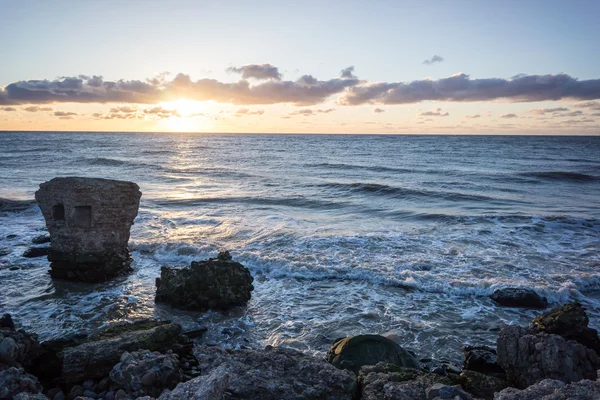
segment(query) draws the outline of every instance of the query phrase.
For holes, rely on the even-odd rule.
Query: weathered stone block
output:
[[[68,177],[53,179],[40,185],[40,189],[34,195],[44,216],[51,239],[51,248],[47,259],[52,262],[50,274],[54,278],[92,282],[105,281],[122,273],[130,271],[131,258],[127,246],[130,235],[130,229],[137,214],[141,195],[138,185],[132,182],[93,178]]]

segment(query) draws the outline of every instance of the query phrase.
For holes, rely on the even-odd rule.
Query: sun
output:
[[[189,117],[200,114],[204,111],[204,108],[202,102],[192,100],[184,99],[172,100],[174,101],[163,102],[158,105],[165,109],[170,110],[176,110],[180,116],[185,117]]]
[[[198,101],[182,99],[165,102],[157,104],[166,110],[176,111],[178,113],[157,121],[159,129],[171,132],[195,132],[208,131],[213,128],[213,122],[210,116],[205,113],[205,108],[203,103]]]

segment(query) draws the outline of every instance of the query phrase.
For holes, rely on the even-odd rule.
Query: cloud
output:
[[[341,78],[353,79],[357,79],[356,75],[354,75],[354,71],[355,67],[353,66],[349,66],[349,67],[342,69],[340,73]]]
[[[17,111],[17,109],[13,107],[4,107],[0,108],[0,110],[7,112],[12,112]]]
[[[309,116],[314,116],[318,114],[326,114],[335,111],[335,109],[331,108],[327,109],[301,109],[290,113],[290,115],[294,115]]]
[[[482,116],[479,114],[476,114],[472,115],[467,115],[464,117],[471,119],[481,118],[480,117]]]
[[[53,116],[62,117],[77,116],[78,114],[73,112],[57,111],[55,111]]]
[[[71,120],[75,118],[71,116],[70,116],[60,116],[59,119],[64,120]]]
[[[377,108],[373,109],[373,112],[376,113],[381,113],[385,112],[385,110],[381,108]]]
[[[517,115],[513,113],[508,113],[510,114],[504,114],[500,116],[500,118],[507,119],[514,118],[518,118],[518,116]]]
[[[578,116],[583,114],[583,111],[577,110],[575,111],[573,111],[566,113],[561,114],[561,116],[566,116],[573,117]]]
[[[127,113],[133,113],[137,112],[137,109],[135,107],[123,106],[122,107],[118,107],[112,108],[110,110],[111,113],[120,113],[118,112]]]
[[[600,102],[597,102],[592,101],[588,102],[580,103],[574,105],[575,108],[584,108],[589,109],[595,111],[600,111]]]
[[[248,79],[253,78],[259,80],[267,80],[271,79],[276,80],[281,80],[283,75],[279,72],[278,68],[270,64],[248,64],[238,68],[234,67],[227,68],[227,72],[241,74],[243,79]]]
[[[24,111],[31,112],[44,112],[53,111],[53,108],[49,107],[30,106],[28,107],[23,108]]]
[[[557,108],[552,108],[536,109],[530,110],[531,113],[539,115],[543,115],[547,113],[553,113],[560,112],[569,111],[569,108],[559,107]]]
[[[154,116],[161,119],[165,118],[174,117],[180,117],[178,110],[174,109],[166,109],[161,106],[156,106],[156,107],[145,109],[144,108],[143,113],[147,115]]]
[[[444,60],[444,58],[438,55],[434,55],[429,59],[423,61],[423,64],[430,65],[436,63],[443,62]]]
[[[418,115],[421,116],[429,116],[444,117],[449,116],[449,113],[448,112],[442,113],[442,112],[441,108],[437,108],[437,109],[433,111],[422,112]]]
[[[436,80],[428,79],[420,80],[407,83],[400,82],[392,83],[366,83],[350,86],[338,103],[346,105],[375,104],[406,104],[427,101],[476,102],[482,101],[503,100],[515,102],[531,102],[549,100],[574,99],[583,100],[600,98],[600,79],[586,80],[580,81],[566,74],[548,75],[527,75],[509,79],[492,78],[484,79],[471,79],[468,75],[462,73]]]
[[[264,114],[265,111],[261,109],[253,111],[247,108],[241,108],[236,111],[236,116],[247,115],[260,115]]]

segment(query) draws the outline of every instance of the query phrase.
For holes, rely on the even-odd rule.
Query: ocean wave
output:
[[[316,209],[325,209],[329,210],[342,208],[346,206],[346,203],[312,199],[303,197],[277,198],[267,197],[261,197],[242,196],[238,197],[208,197],[185,199],[160,199],[153,201],[156,206],[176,206],[191,207],[209,204],[224,204],[237,203],[270,206],[281,206],[305,208]]]
[[[347,170],[363,170],[377,172],[397,172],[402,173],[423,172],[417,170],[411,169],[390,167],[380,166],[369,166],[352,164],[338,163],[318,163],[314,164],[306,164],[305,167],[322,168],[334,169]]]
[[[537,172],[523,172],[518,174],[519,176],[528,177],[544,180],[575,182],[593,182],[600,181],[600,176],[598,176],[581,173],[565,171],[539,171]]]
[[[34,204],[36,204],[36,200],[16,200],[12,199],[0,198],[0,211],[5,212],[17,212],[26,210]]]

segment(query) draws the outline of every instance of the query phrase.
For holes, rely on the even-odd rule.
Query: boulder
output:
[[[465,355],[465,359],[463,363],[463,370],[469,370],[491,375],[502,377],[504,376],[504,371],[497,361],[497,355],[495,350],[487,346],[471,346],[467,345],[463,347],[463,349]]]
[[[517,307],[541,309],[548,307],[548,302],[546,298],[539,295],[532,289],[516,288],[504,288],[495,290],[493,294],[489,297],[494,301],[500,305],[508,307]]]
[[[3,365],[18,367],[30,367],[36,362],[39,355],[40,346],[38,340],[37,335],[27,332],[21,329],[15,330],[14,322],[9,314],[5,314],[0,320],[0,369]]]
[[[51,239],[51,244],[48,259],[51,263],[50,275],[54,278],[90,282],[101,282],[131,270],[130,266],[131,258],[127,246],[130,234],[130,228],[137,214],[141,195],[138,185],[131,182],[93,178],[69,177],[53,179],[40,185],[40,189],[34,194],[45,220]]]
[[[11,399],[18,394],[23,392],[27,393],[36,394],[41,393],[42,387],[36,377],[25,372],[23,368],[10,367],[6,369],[0,370],[0,400]]]
[[[92,379],[101,378],[109,374],[112,369],[120,360],[122,353],[145,349],[152,351],[166,351],[174,347],[180,340],[181,325],[172,323],[168,323],[143,330],[125,331],[113,337],[108,337],[101,335],[96,336],[92,341],[86,342],[73,347],[66,348],[61,351],[62,371],[61,377],[68,383],[80,382],[86,379]]]
[[[391,364],[381,362],[375,365],[364,366],[360,369],[357,380],[361,400],[368,400],[397,399],[427,399],[426,394],[426,389],[437,383],[448,385],[455,385],[458,381],[458,375],[449,374],[449,376],[442,376],[437,374],[429,373],[419,369],[407,368],[401,367]]]
[[[506,326],[501,329],[497,344],[498,361],[506,373],[507,380],[510,385],[519,388],[524,388],[548,378],[559,380],[567,383],[576,382],[582,379],[596,379],[597,375],[596,371],[600,366],[600,360],[595,352],[574,341],[567,341],[561,336],[535,332],[518,326]]]
[[[120,362],[113,367],[110,373],[110,379],[134,398],[146,395],[157,397],[166,389],[173,389],[181,379],[181,374],[179,370],[179,359],[177,355],[171,353],[163,354],[146,350],[131,352],[124,352],[120,358]]]
[[[426,390],[426,396],[428,400],[448,399],[457,400],[473,400],[472,396],[462,390],[462,389],[459,385],[451,386],[438,383],[432,386]]]
[[[252,284],[253,280],[249,270],[241,264],[233,261],[228,252],[223,252],[216,258],[191,263],[189,267],[179,269],[166,267],[161,267],[161,276],[157,281],[156,302],[164,302],[178,308],[193,310],[205,310],[209,309],[226,310],[236,306],[244,305],[251,299],[251,292],[254,288]]]
[[[461,386],[468,392],[477,398],[488,400],[489,399],[493,399],[495,393],[499,392],[508,386],[508,384],[505,380],[492,376],[469,370],[465,370],[460,374],[459,381]]]
[[[558,307],[538,316],[533,320],[532,327],[535,331],[559,335],[568,340],[574,340],[589,348],[594,350],[600,356],[600,339],[596,330],[588,327],[589,319],[583,306],[578,302],[573,302],[563,306]]]
[[[576,383],[567,384],[558,380],[546,379],[523,390],[512,388],[507,388],[498,393],[493,400],[596,400],[600,399],[600,381],[583,380]]]
[[[23,253],[23,257],[28,258],[34,258],[46,256],[49,254],[50,248],[51,247],[30,247]]]
[[[203,375],[210,374],[220,366],[224,366],[230,377],[227,387],[228,399],[267,400],[277,400],[282,399],[291,400],[310,399],[337,400],[352,399],[356,390],[356,383],[354,375],[350,372],[337,369],[323,360],[317,359],[293,349],[267,346],[264,350],[244,349],[227,351],[215,346],[209,346],[201,345],[194,348],[194,354],[199,362]]]
[[[51,239],[49,235],[38,235],[32,239],[32,243],[35,244],[41,244],[50,243],[51,241]]]
[[[331,363],[338,368],[351,370],[357,374],[362,366],[369,365],[374,365],[380,362],[388,363],[408,368],[421,369],[419,361],[409,352],[393,341],[383,336],[377,335],[359,335],[339,339],[333,343],[326,356],[327,361]]]
[[[172,391],[167,390],[161,394],[158,400],[178,400],[182,399],[191,400],[222,400],[231,378],[227,370],[226,365],[222,365],[212,370],[208,375],[204,375],[183,383],[179,383]]]

